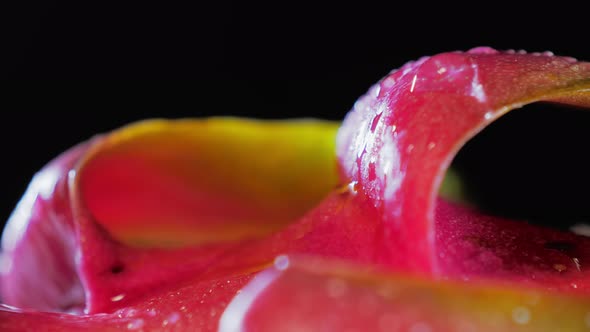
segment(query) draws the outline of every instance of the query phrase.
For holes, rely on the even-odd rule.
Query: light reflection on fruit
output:
[[[387,76],[358,100],[342,125],[321,121],[265,121],[218,119],[141,122],[94,139],[63,154],[38,174],[10,221],[3,238],[1,293],[0,328],[4,331],[46,328],[57,331],[96,330],[270,331],[299,329],[340,331],[346,329],[433,331],[581,331],[588,328],[590,307],[588,273],[584,266],[590,258],[590,245],[584,237],[490,216],[461,204],[463,197],[454,190],[455,204],[437,196],[445,173],[460,148],[483,128],[512,109],[540,100],[590,108],[590,64],[547,54],[500,53],[485,47],[462,53],[446,53],[412,62]]]

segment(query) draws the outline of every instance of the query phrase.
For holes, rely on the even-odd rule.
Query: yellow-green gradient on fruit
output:
[[[282,263],[262,274],[241,292],[228,307],[225,319],[233,317],[246,317],[238,324],[243,331],[332,331],[451,332],[509,332],[513,331],[532,332],[574,332],[590,330],[590,299],[568,295],[548,292],[537,288],[518,287],[491,281],[463,282],[437,281],[408,276],[375,273],[374,269],[366,266],[355,266],[317,258],[303,257],[287,258],[281,256]],[[252,302],[252,307],[241,307],[239,303]],[[272,281],[264,284],[265,277]]]
[[[80,198],[96,220],[120,240],[137,245],[162,246],[182,246],[188,244],[220,242],[264,235],[300,217],[337,185],[337,178],[334,146],[338,123],[310,119],[300,120],[265,121],[229,118],[212,118],[199,120],[152,120],[130,125],[99,139],[80,164],[78,182]]]

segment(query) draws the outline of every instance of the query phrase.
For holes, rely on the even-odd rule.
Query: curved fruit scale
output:
[[[444,174],[454,156],[465,143],[492,121],[509,111],[529,103],[541,101],[557,102],[590,108],[590,64],[547,54],[501,53],[488,48],[478,48],[465,53],[444,53],[408,64],[384,78],[356,103],[355,108],[347,116],[338,136],[338,154],[343,176],[351,181],[356,181],[383,216],[384,227],[379,240],[383,248],[381,261],[395,262],[406,270],[427,273],[441,273],[437,262],[435,228],[435,206],[437,193]]]
[[[150,121],[132,125],[110,135],[96,138],[67,152],[47,166],[35,176],[25,196],[13,214],[3,235],[3,261],[8,271],[2,275],[2,301],[16,307],[51,311],[94,314],[120,308],[155,289],[193,279],[208,269],[220,255],[241,243],[263,236],[300,216],[336,185],[334,140],[337,124],[323,121],[262,122],[233,119],[210,119],[206,120]],[[314,157],[314,161],[304,164],[297,163],[304,157]],[[309,139],[294,139],[302,135]]]
[[[468,284],[461,282],[433,282],[427,279],[397,275],[386,275],[358,266],[316,259],[280,256],[275,266],[258,275],[231,303],[222,316],[219,331],[275,331],[284,330],[325,331],[476,331],[584,331],[588,329],[590,298],[562,296],[533,289],[517,289],[486,284]]]
[[[580,263],[590,259],[590,246],[586,238],[492,217],[435,197],[449,163],[463,144],[501,114],[528,103],[545,100],[590,108],[590,64],[546,54],[501,53],[484,47],[465,52],[446,53],[412,62],[386,76],[356,103],[336,135],[336,124],[316,121],[264,123],[232,119],[143,122],[94,139],[67,152],[37,175],[11,218],[3,236],[2,302],[24,309],[0,308],[0,329],[7,332],[42,326],[47,330],[66,331],[83,327],[90,330],[126,329],[149,330],[271,330],[307,327],[313,330],[341,330],[352,327],[391,330],[397,327],[419,331],[451,331],[460,328],[484,331],[585,329],[589,320],[588,274]],[[549,241],[574,243],[576,252],[557,251],[545,245]],[[356,303],[367,303],[371,310],[359,308]],[[393,287],[396,297],[382,290]],[[335,149],[337,153],[340,182],[337,175]],[[73,313],[41,313],[35,310]],[[339,322],[329,317],[346,317]]]

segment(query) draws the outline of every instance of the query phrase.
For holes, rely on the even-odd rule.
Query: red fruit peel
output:
[[[0,309],[1,331],[39,330],[135,330],[268,331],[305,329],[327,331],[354,328],[363,330],[464,331],[581,331],[590,326],[589,275],[583,264],[590,259],[590,240],[581,236],[484,214],[478,210],[437,197],[445,172],[460,148],[486,126],[510,110],[540,101],[590,108],[590,64],[548,54],[528,54],[479,48],[463,53],[446,53],[414,61],[389,74],[359,99],[336,134],[337,124],[322,122],[260,122],[226,119],[143,122],[92,140],[65,153],[37,175],[10,220],[3,236],[1,299],[7,306]]]

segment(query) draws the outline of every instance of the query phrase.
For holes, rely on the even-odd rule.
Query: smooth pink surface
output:
[[[133,156],[98,157],[85,167],[82,184],[81,193],[87,206],[95,219],[106,221],[114,228],[121,228],[138,227],[161,224],[168,220],[173,220],[175,224],[186,224],[195,223],[195,216],[199,216],[198,224],[213,225],[219,224],[221,219],[226,222],[230,221],[253,220],[257,218],[259,213],[256,207],[247,205],[245,202],[228,199],[227,195],[203,190],[199,191],[191,184],[183,183],[181,178],[172,174],[166,174],[151,163]],[[269,223],[277,220],[278,216],[267,216]]]
[[[2,237],[2,264],[5,271],[1,275],[0,301],[18,307],[54,311],[68,311],[81,312],[85,301],[85,295],[77,269],[76,254],[79,252],[68,186],[68,172],[87,149],[87,145],[81,145],[71,149],[49,164],[34,177],[25,195],[11,216]]]

